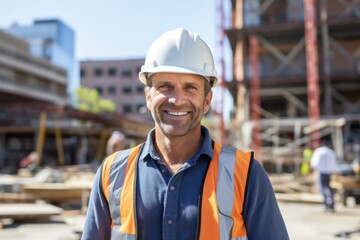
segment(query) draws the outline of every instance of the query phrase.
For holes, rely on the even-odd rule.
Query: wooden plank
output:
[[[0,193],[0,203],[34,203],[36,200],[34,196],[30,194],[22,193]]]
[[[6,218],[10,218],[16,220],[40,219],[41,219],[56,215],[60,215],[62,213],[63,209],[50,204],[40,203],[18,203],[10,204],[2,203],[4,204],[0,204],[0,219]]]
[[[312,194],[298,193],[294,194],[286,193],[276,193],[276,198],[279,202],[298,203],[320,204],[323,202],[322,197],[320,194]]]
[[[55,203],[71,201],[76,200],[81,201],[84,196],[90,192],[92,183],[84,183],[78,182],[80,183],[68,183],[70,184],[62,183],[45,183],[39,184],[23,185],[23,192],[34,195],[43,200]]]
[[[58,157],[59,164],[62,166],[65,165],[64,148],[63,149],[62,135],[61,130],[60,123],[59,119],[54,119],[55,124],[55,138],[56,146]]]
[[[46,129],[47,115],[45,111],[41,112],[39,123],[39,128],[37,142],[36,148],[37,156],[37,165],[40,166],[42,161],[43,151],[45,141],[46,133]]]
[[[331,183],[330,184],[333,188],[338,189],[360,189],[360,175],[348,176],[343,176],[335,175],[332,179]]]

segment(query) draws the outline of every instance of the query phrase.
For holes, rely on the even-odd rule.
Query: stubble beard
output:
[[[201,121],[201,116],[200,118],[195,116],[191,113],[190,118],[189,120],[185,122],[181,122],[165,120],[164,116],[158,112],[157,112],[153,114],[153,116],[155,123],[160,129],[163,134],[168,137],[180,137],[188,135],[193,132],[194,129],[199,125]]]

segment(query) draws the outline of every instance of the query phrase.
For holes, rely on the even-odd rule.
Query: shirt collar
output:
[[[210,134],[208,130],[205,126],[201,126],[201,132],[203,139],[201,146],[197,153],[193,156],[198,156],[194,159],[193,157],[190,161],[192,161],[196,162],[200,155],[205,155],[212,159],[214,154],[212,143],[212,140],[210,136]],[[155,148],[154,143],[155,128],[154,128],[148,133],[146,143],[145,141],[144,146],[140,156],[140,160],[144,160],[148,155],[153,159],[156,160],[160,160],[160,158]]]

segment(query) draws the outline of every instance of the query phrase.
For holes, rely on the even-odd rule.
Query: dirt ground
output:
[[[350,204],[347,207],[337,204],[335,213],[325,212],[322,205],[318,204],[281,203],[279,205],[289,232],[290,239],[295,240],[309,239],[314,240],[326,240],[347,239],[360,240],[360,205]],[[345,232],[349,232],[357,230],[357,232],[346,236]]]
[[[334,235],[347,231],[352,231],[360,228],[360,205],[349,204],[346,208],[339,204],[336,206],[337,210],[335,213],[327,213],[323,211],[323,207],[319,204],[284,203],[280,201],[279,205],[286,223],[291,240],[300,240],[305,239],[318,240],[355,239],[360,240],[360,233],[352,234],[347,237],[337,237]],[[80,235],[76,232],[80,230],[84,220],[84,216],[74,213],[68,214],[53,218],[51,221],[41,222],[27,222],[11,224],[7,225],[6,223],[0,231],[0,240],[37,240],[41,239],[54,240],[78,240]]]

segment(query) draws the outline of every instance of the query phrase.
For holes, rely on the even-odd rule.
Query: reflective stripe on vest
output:
[[[126,150],[121,152],[117,152],[108,157],[105,161],[102,167],[102,185],[105,196],[109,204],[109,208],[112,220],[112,230],[111,239],[126,239],[131,240],[136,239],[136,232],[134,200],[135,193],[134,189],[136,161],[135,160],[139,152],[141,145],[139,145],[132,149],[130,153]],[[116,162],[116,164],[112,163]]]
[[[199,240],[216,239],[224,239],[245,240],[247,239],[245,226],[242,214],[246,183],[249,165],[252,157],[250,152],[249,154],[235,148],[226,146],[222,147],[221,144],[215,142],[214,147],[214,156],[209,165],[204,184],[202,197],[201,214],[201,222]],[[102,174],[102,184],[105,196],[109,203],[109,207],[112,220],[112,239],[120,238],[123,239],[136,239],[136,226],[135,197],[136,159],[140,149],[140,144],[129,152],[114,154],[107,158],[103,165]]]
[[[227,146],[222,147],[221,144],[215,142],[214,149],[214,158],[211,160],[205,180],[202,198],[201,215],[200,240],[213,239],[236,239],[247,240],[246,230],[242,214],[244,198],[248,172],[250,161],[252,157],[250,152],[246,153],[238,149]]]

